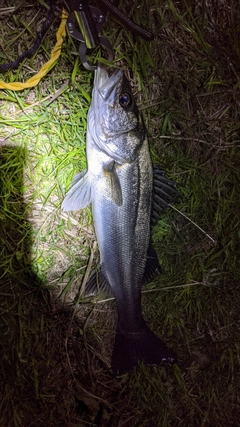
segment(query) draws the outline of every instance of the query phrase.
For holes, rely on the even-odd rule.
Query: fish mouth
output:
[[[109,76],[106,67],[101,64],[99,64],[95,72],[95,76],[94,85],[101,97],[105,102],[111,106],[114,106],[115,101],[117,97],[117,93],[118,89],[122,84],[123,78],[123,73],[122,69],[116,70]]]

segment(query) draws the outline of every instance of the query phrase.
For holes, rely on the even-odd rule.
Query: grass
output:
[[[112,43],[116,52],[113,67],[120,64],[126,72],[147,126],[152,160],[165,169],[178,184],[183,196],[177,211],[169,210],[153,230],[153,239],[163,270],[162,274],[143,290],[143,311],[148,324],[178,354],[179,364],[170,369],[152,368],[141,365],[132,372],[119,378],[112,377],[110,366],[116,319],[116,306],[112,299],[98,301],[81,299],[79,291],[86,272],[99,263],[90,209],[69,214],[63,213],[59,207],[75,173],[86,168],[85,142],[86,134],[86,118],[92,90],[93,75],[82,67],[77,57],[77,44],[67,37],[58,63],[36,88],[19,92],[0,90],[0,197],[1,243],[0,280],[1,315],[0,426],[28,427],[47,426],[186,427],[240,427],[239,341],[240,269],[239,172],[240,156],[239,93],[240,81],[239,26],[240,10],[238,2],[178,1],[131,2],[119,0],[119,8],[136,22],[152,29],[158,35],[151,44],[133,35],[110,17],[104,31]],[[0,36],[5,41],[0,56],[1,62],[13,61],[20,50],[28,48],[45,16],[46,6],[44,2],[34,4],[18,1],[15,15],[7,2],[0,8]],[[26,81],[48,60],[59,22],[56,21],[33,59],[24,62],[18,69],[0,75],[3,81]]]

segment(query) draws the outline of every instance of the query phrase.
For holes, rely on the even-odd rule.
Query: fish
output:
[[[88,170],[76,175],[62,203],[62,210],[71,211],[82,209],[91,204],[95,232],[100,254],[100,263],[99,270],[93,273],[86,286],[88,294],[95,294],[97,290],[114,294],[117,306],[118,320],[112,357],[111,366],[114,375],[120,375],[134,368],[140,361],[150,366],[171,365],[177,361],[175,354],[161,339],[150,330],[143,318],[141,296],[142,285],[161,272],[157,254],[151,243],[151,229],[167,206],[178,199],[178,192],[175,184],[165,176],[165,172],[152,165],[146,130],[138,110],[129,82],[122,69],[117,69],[110,75],[105,66],[99,64],[95,71],[91,102],[87,118],[86,150]]]

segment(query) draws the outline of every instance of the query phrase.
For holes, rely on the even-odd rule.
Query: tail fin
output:
[[[115,342],[112,358],[112,368],[114,375],[120,375],[132,369],[139,362],[144,361],[148,366],[170,365],[177,362],[176,357],[172,350],[167,347],[147,326],[144,330],[138,333],[116,333]]]

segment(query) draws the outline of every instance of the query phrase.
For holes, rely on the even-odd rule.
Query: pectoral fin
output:
[[[88,172],[84,173],[80,173],[75,176],[72,182],[71,187],[64,199],[61,206],[64,211],[72,211],[82,209],[89,205],[91,202],[91,185],[88,176]]]
[[[103,169],[105,178],[107,181],[107,186],[108,192],[107,196],[118,206],[122,206],[122,192],[120,183],[118,175],[116,169],[116,164],[114,161],[104,165]]]

